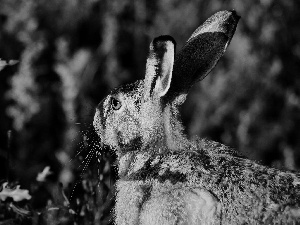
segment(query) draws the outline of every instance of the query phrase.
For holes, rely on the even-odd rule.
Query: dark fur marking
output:
[[[136,109],[140,110],[141,106],[141,98],[137,98],[134,102],[134,105]]]
[[[128,143],[124,144],[122,139],[122,135],[121,132],[117,132],[117,140],[120,147],[123,151],[122,153],[128,152],[131,151],[135,151],[141,148],[142,144],[143,144],[142,142],[142,138],[140,136],[135,138]],[[124,151],[125,150],[127,151]]]
[[[169,180],[173,185],[179,182],[186,182],[188,181],[187,176],[186,174],[181,173],[178,171],[174,172],[170,171],[169,167],[162,175],[158,176],[158,181],[162,183],[163,183],[167,180]]]
[[[209,155],[203,151],[199,151],[195,154],[191,154],[190,157],[191,163],[192,161],[194,165],[199,165],[199,161],[200,162],[200,166],[201,164],[205,170],[212,170],[213,168],[213,166],[211,164],[211,159]]]
[[[131,180],[142,180],[144,181],[148,179],[154,178],[158,176],[158,173],[160,169],[160,165],[158,164],[151,166],[152,159],[148,159],[150,160],[147,160],[142,168],[135,173],[130,175],[129,178]]]
[[[152,160],[153,159],[148,159],[145,163],[143,167],[135,173],[130,175],[129,176],[129,180],[142,180],[144,181],[150,179],[156,179],[160,182],[162,183],[168,180],[173,184],[175,184],[178,182],[187,182],[187,175],[179,172],[178,171],[174,172],[169,169],[168,169],[161,175],[159,175],[159,171],[161,171],[161,165],[162,163],[160,162],[152,166],[151,164]]]
[[[152,186],[148,185],[142,185],[140,186],[144,194],[143,195],[142,202],[141,200],[141,205],[142,205],[149,200],[149,199],[151,195]]]
[[[275,182],[272,182],[273,186],[272,188],[270,187],[270,199],[276,203],[284,203],[289,205],[290,206],[295,206],[299,207],[300,198],[299,193],[300,192],[299,187],[293,185],[293,179],[292,177],[288,175],[282,176],[277,174],[272,177],[274,181]]]
[[[103,112],[104,110],[104,100],[106,99],[103,100],[99,103],[97,107],[99,111],[100,115],[100,121],[104,131],[106,128],[106,121],[105,123],[106,119],[106,115],[105,117]]]

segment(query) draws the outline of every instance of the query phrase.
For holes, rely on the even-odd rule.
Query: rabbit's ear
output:
[[[239,20],[240,16],[237,15],[235,11],[222,11],[215,14],[208,19],[198,28],[195,31],[188,40],[186,44],[176,56],[175,59],[173,72],[173,76],[170,89],[166,97],[171,101],[176,97],[183,94],[187,94],[191,86],[198,81],[202,79],[211,71],[225,51],[232,38]]]
[[[176,44],[174,39],[171,36],[165,35],[164,36],[160,36],[156,38],[151,42],[149,50],[149,54],[147,59],[145,81],[144,85],[145,97],[146,99],[154,94],[158,95],[160,97],[164,96],[168,91],[171,83],[172,75],[174,60],[175,48]]]

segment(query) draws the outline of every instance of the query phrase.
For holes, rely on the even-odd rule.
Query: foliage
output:
[[[237,148],[246,155],[265,164],[292,169],[300,169],[300,139],[298,133],[300,122],[300,81],[298,76],[300,55],[299,41],[300,29],[298,25],[300,5],[299,1],[267,0],[243,2],[236,0],[187,0],[122,1],[110,0],[57,0],[53,1],[37,0],[3,0],[0,4],[0,92],[0,172],[1,179],[18,180],[23,189],[28,189],[33,197],[28,204],[34,213],[58,206],[63,207],[55,215],[62,215],[69,210],[63,205],[64,200],[53,203],[56,195],[50,191],[58,181],[62,183],[68,200],[72,192],[68,186],[81,178],[77,166],[78,162],[70,161],[75,156],[82,162],[85,173],[79,186],[82,193],[81,197],[73,197],[81,203],[69,200],[70,206],[76,214],[72,214],[69,221],[74,221],[84,204],[90,218],[100,218],[104,224],[109,223],[113,192],[114,171],[110,169],[114,156],[103,152],[98,163],[99,151],[98,140],[93,131],[88,128],[92,121],[95,107],[107,92],[120,84],[143,78],[145,62],[148,46],[152,38],[158,35],[167,34],[174,36],[180,49],[191,33],[199,24],[216,11],[234,8],[242,17],[228,51],[211,74],[194,88],[183,108],[183,120],[189,135],[197,135],[215,140]],[[47,182],[36,182],[36,175],[49,165],[52,171]],[[99,174],[90,164],[95,159],[94,165],[99,166]],[[9,211],[5,219],[16,218]],[[8,140],[7,131],[12,130],[12,139]],[[19,60],[18,64],[13,65],[14,61],[9,60]],[[33,188],[35,181],[39,188]],[[49,217],[54,218],[52,213]]]

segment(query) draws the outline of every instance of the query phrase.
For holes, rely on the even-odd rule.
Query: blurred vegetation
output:
[[[24,215],[13,207],[11,199],[0,203],[0,208],[11,209],[0,214],[0,222],[25,224],[53,224],[56,218],[63,218],[60,224],[108,224],[111,219],[110,211],[113,204],[113,185],[115,178],[115,171],[112,166],[115,157],[106,150],[99,153],[99,145],[97,137],[91,127],[95,106],[112,88],[144,77],[146,56],[151,39],[162,34],[171,34],[177,41],[179,50],[195,28],[216,11],[227,9],[234,9],[242,16],[235,35],[225,55],[208,77],[194,87],[182,110],[184,123],[188,134],[209,138],[234,147],[249,157],[275,167],[299,170],[300,162],[300,79],[298,74],[300,70],[300,2],[296,0],[258,0],[246,2],[235,0],[159,0],[148,1],[144,0],[84,0],[1,0],[0,5],[0,57],[4,60],[18,60],[19,64],[3,67],[0,74],[0,180],[20,183],[22,188],[28,189],[32,198],[17,206],[35,213]],[[44,183],[37,181],[36,177],[46,166],[50,166],[52,172]],[[59,206],[59,212],[53,213],[53,206]],[[69,212],[71,208],[75,214]]]

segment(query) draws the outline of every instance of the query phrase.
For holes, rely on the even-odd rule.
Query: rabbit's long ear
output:
[[[239,20],[240,16],[237,15],[235,11],[222,11],[215,14],[205,21],[201,26],[196,29],[185,45],[178,54],[176,54],[173,71],[173,76],[170,89],[166,97],[171,101],[176,97],[183,94],[187,94],[191,86],[198,81],[202,79],[211,71],[225,51],[232,38]]]
[[[154,94],[158,95],[160,97],[164,96],[168,91],[171,83],[172,75],[174,60],[175,48],[176,44],[174,39],[170,36],[166,35],[164,36],[160,36],[156,38],[151,42],[149,50],[149,54],[147,59],[145,81],[144,85],[145,97],[146,99]]]

